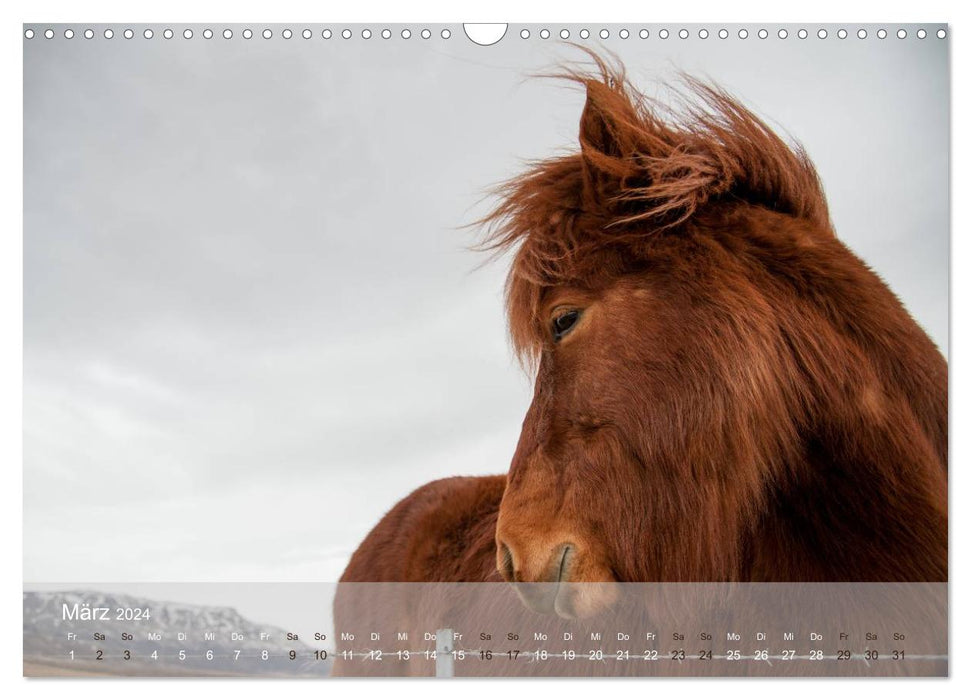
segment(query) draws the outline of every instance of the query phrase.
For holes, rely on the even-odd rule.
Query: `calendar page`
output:
[[[23,672],[25,676],[375,677],[948,676],[949,34],[946,24],[25,24],[23,25],[24,505]]]

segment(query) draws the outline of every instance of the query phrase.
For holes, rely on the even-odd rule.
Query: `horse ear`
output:
[[[586,85],[586,102],[580,119],[579,134],[583,170],[584,196],[589,205],[603,205],[607,203],[612,193],[629,169],[630,163],[627,157],[635,150],[629,126],[637,121],[629,100],[620,86],[597,81],[589,81]]]
[[[619,156],[619,147],[616,136],[616,126],[609,109],[613,90],[606,85],[598,81],[590,81],[587,85],[585,105],[580,119],[579,138],[582,152],[585,157],[601,155]]]

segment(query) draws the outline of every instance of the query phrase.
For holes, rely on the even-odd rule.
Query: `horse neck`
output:
[[[947,476],[929,440],[922,438],[912,423],[898,431],[890,425],[859,426],[855,434],[833,426],[806,440],[801,461],[791,464],[785,481],[773,487],[766,512],[748,534],[740,577],[753,580],[892,581],[947,581]],[[904,412],[895,415],[907,424]]]
[[[947,580],[947,364],[941,354],[882,281],[835,238],[823,239],[799,251],[797,272],[789,281],[796,293],[789,299],[792,308],[779,310],[793,355],[797,382],[802,386],[800,436],[770,492],[768,514],[752,532],[747,545],[747,577],[787,580]]]

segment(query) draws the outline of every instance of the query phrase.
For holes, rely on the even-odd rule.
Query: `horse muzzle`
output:
[[[582,589],[595,584],[579,583],[572,580],[576,572],[580,554],[577,546],[571,542],[562,542],[550,547],[530,547],[529,556],[524,556],[522,549],[515,549],[506,542],[500,540],[497,566],[504,579],[511,583],[522,601],[529,609],[542,614],[552,614],[568,619],[585,616],[583,611],[577,609],[576,601],[588,599],[590,595],[582,595]]]

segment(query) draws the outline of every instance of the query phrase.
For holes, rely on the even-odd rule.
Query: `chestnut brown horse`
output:
[[[513,345],[535,374],[535,392],[508,475],[452,478],[427,484],[396,504],[353,554],[341,581],[532,582],[847,581],[947,581],[947,364],[939,351],[882,280],[836,238],[818,175],[802,148],[790,147],[738,101],[719,89],[690,80],[687,107],[666,108],[636,92],[621,70],[596,59],[597,71],[568,74],[586,90],[577,152],[545,160],[504,186],[501,203],[490,219],[489,248],[515,251],[507,287],[507,309]],[[582,616],[604,601],[555,595],[522,596],[534,610]]]

